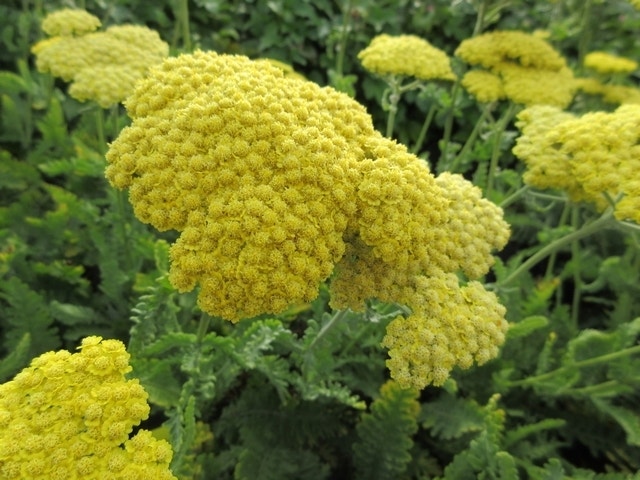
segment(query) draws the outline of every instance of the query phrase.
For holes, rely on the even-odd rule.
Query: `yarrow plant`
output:
[[[65,9],[50,14],[43,21],[41,29],[51,37],[34,44],[32,51],[36,56],[36,65],[40,71],[49,73],[71,83],[68,94],[80,101],[95,100],[101,107],[106,108],[121,102],[132,92],[135,82],[144,76],[149,67],[158,63],[168,55],[168,45],[160,39],[158,33],[144,26],[130,25],[121,25],[109,27],[104,32],[95,32],[101,24],[98,18],[83,10]]]
[[[110,146],[106,176],[115,188],[128,188],[137,217],[161,230],[174,229],[182,233],[171,249],[171,283],[180,291],[189,291],[199,285],[198,303],[205,312],[234,322],[266,313],[280,313],[290,305],[315,299],[320,283],[330,278],[336,308],[362,309],[366,300],[373,298],[403,303],[419,315],[419,322],[426,331],[445,305],[462,303],[471,310],[460,310],[460,326],[433,340],[444,352],[455,351],[444,360],[419,353],[401,341],[390,342],[393,357],[405,346],[409,350],[389,364],[393,375],[401,384],[422,387],[433,382],[441,384],[455,364],[468,367],[473,354],[482,362],[494,357],[507,329],[503,311],[492,293],[455,297],[458,287],[434,301],[435,310],[424,309],[424,295],[429,295],[429,278],[448,279],[448,289],[458,284],[454,274],[459,269],[474,279],[485,274],[492,262],[491,252],[504,246],[510,232],[500,209],[480,198],[480,192],[459,176],[435,178],[424,163],[401,146],[377,133],[364,109],[345,94],[303,80],[288,78],[268,63],[241,57],[198,52],[168,60],[141,83],[125,104],[133,122]],[[475,327],[471,325],[472,310],[483,304],[496,312]],[[458,344],[456,340],[468,335],[486,337],[486,341]]]
[[[520,31],[493,31],[464,40],[455,51],[455,55],[473,67],[462,77],[462,85],[481,102],[495,101],[507,98],[512,101],[526,106],[540,104],[553,105],[563,108],[569,105],[573,97],[575,90],[572,71],[568,67],[564,58],[550,44],[540,37]]]
[[[172,456],[171,446],[165,440],[156,440],[149,431],[141,430],[131,437],[132,429],[149,416],[148,395],[137,380],[124,378],[130,372],[129,357],[122,342],[94,336],[83,339],[78,353],[73,354],[65,350],[46,353],[36,358],[12,380],[0,386],[0,479],[44,478],[55,480],[86,479],[175,479],[168,467]]]
[[[524,181],[533,186],[543,189],[547,188],[564,190],[574,202],[589,201],[601,212],[612,205],[612,201],[616,199],[614,216],[620,220],[630,220],[640,224],[640,183],[635,175],[640,163],[636,145],[640,134],[637,127],[640,123],[640,105],[624,105],[612,112],[594,112],[578,116],[549,107],[532,107],[520,112],[517,125],[522,131],[513,152],[526,163],[528,168],[524,175]]]

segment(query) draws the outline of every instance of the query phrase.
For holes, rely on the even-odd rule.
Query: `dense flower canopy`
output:
[[[64,350],[46,353],[38,357],[12,380],[0,386],[0,479],[44,478],[51,480],[96,479],[123,479],[133,478],[153,480],[175,479],[168,468],[172,455],[171,447],[166,441],[154,439],[149,431],[141,430],[130,438],[133,427],[148,417],[147,394],[137,380],[126,380],[124,375],[131,370],[128,354],[123,343],[117,340],[103,340],[99,337],[87,337],[82,342],[79,353],[72,354]]]
[[[112,26],[102,32],[93,32],[100,24],[99,20],[83,10],[62,10],[48,15],[43,22],[44,31],[54,36],[37,43],[31,48],[36,57],[37,69],[72,83],[69,90],[71,96],[81,101],[94,100],[104,108],[123,101],[132,91],[135,82],[144,76],[150,66],[160,63],[168,54],[168,46],[156,32],[143,26],[131,25]]]
[[[370,298],[403,303],[424,318],[424,328],[435,327],[440,310],[421,310],[430,277],[456,279],[458,271],[473,279],[487,272],[493,260],[491,252],[504,246],[510,232],[500,209],[481,197],[480,191],[460,176],[433,176],[425,162],[376,131],[366,110],[349,96],[304,80],[289,77],[268,62],[201,51],[166,60],[141,81],[125,104],[133,121],[110,146],[106,176],[114,187],[130,189],[130,199],[137,217],[161,230],[175,229],[181,234],[171,249],[170,281],[181,292],[199,287],[198,303],[204,311],[234,322],[266,313],[280,313],[290,304],[309,301],[317,296],[320,283],[330,279],[333,307],[361,310]],[[402,379],[403,384],[421,387],[444,377],[420,371],[420,376]],[[447,374],[454,365],[470,366],[463,358],[485,358],[474,346],[469,357],[457,353],[443,368]],[[506,328],[502,310],[501,320],[488,319],[502,335]],[[496,297],[487,293],[484,301],[500,312]],[[496,348],[505,338],[495,334],[491,339]],[[402,352],[401,342],[394,342],[393,352]],[[442,348],[453,348],[451,341],[440,342]],[[461,297],[454,296],[442,302],[459,302]],[[428,362],[423,367],[430,371],[435,366]],[[391,364],[395,376],[397,362]]]
[[[374,38],[367,47],[358,54],[364,68],[379,75],[403,75],[425,80],[454,80],[455,76],[451,68],[450,60],[445,52],[433,46],[422,38],[412,35],[391,36],[386,34],[381,34]]]
[[[479,101],[494,101],[505,97],[514,102],[525,106],[536,105],[553,105],[565,108],[572,100],[576,88],[572,72],[567,66],[563,57],[547,42],[538,36],[519,31],[493,31],[462,41],[456,50],[455,55],[476,68],[464,75],[462,83],[472,95],[478,95]],[[485,71],[495,76],[479,76],[478,71]],[[496,77],[502,84],[502,90],[496,87]]]
[[[529,167],[524,175],[525,182],[539,188],[549,188],[565,190],[572,200],[592,202],[600,212],[610,205],[610,200],[623,196],[616,205],[614,215],[621,220],[631,220],[640,224],[640,182],[636,174],[640,169],[640,150],[637,143],[640,138],[640,105],[631,104],[622,106],[613,112],[591,112],[579,117],[550,107],[532,107],[520,113],[517,125],[522,132],[513,151]]]

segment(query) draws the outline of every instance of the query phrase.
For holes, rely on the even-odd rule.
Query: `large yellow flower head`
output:
[[[630,73],[638,69],[638,64],[636,61],[626,58],[614,55],[606,52],[595,51],[585,55],[583,62],[584,66],[593,70],[601,74],[611,74]]]
[[[609,206],[605,193],[612,199],[622,196],[616,207],[614,214],[619,220],[631,220],[640,224],[640,185],[636,173],[640,168],[640,150],[637,143],[640,138],[640,105],[622,105],[615,112],[592,112],[579,117],[550,109],[528,109],[521,112],[519,125],[523,133],[514,149],[514,154],[527,163],[529,168],[524,177],[525,182],[540,188],[554,188],[566,190],[572,200],[592,202],[600,212]]]
[[[330,278],[333,307],[363,310],[365,301],[372,298],[404,304],[418,316],[439,315],[424,310],[425,288],[431,288],[422,279],[456,274],[483,275],[491,265],[491,251],[502,247],[509,233],[501,210],[482,199],[478,190],[461,177],[435,179],[425,162],[394,141],[375,131],[364,108],[345,94],[303,80],[287,78],[281,70],[264,61],[252,61],[246,57],[200,52],[168,59],[141,82],[125,104],[133,121],[110,146],[106,176],[115,188],[128,188],[136,216],[161,230],[174,229],[181,233],[171,249],[170,281],[181,292],[199,287],[198,303],[205,312],[233,321],[266,313],[280,313],[290,304],[314,299],[320,283]],[[454,365],[468,366],[461,351],[444,367],[447,374]],[[439,377],[425,376],[416,385]],[[501,344],[500,336],[494,336],[492,346]]]
[[[59,35],[44,40],[32,46],[32,51],[36,56],[36,64],[39,71],[46,72],[72,83],[69,92],[71,96],[81,101],[94,100],[104,108],[123,101],[132,91],[135,82],[144,76],[150,66],[160,63],[168,54],[168,45],[162,41],[157,33],[143,26],[129,25],[113,26],[102,32],[83,31],[76,25],[72,23],[70,27],[77,36]],[[68,17],[63,15],[55,18],[57,24]],[[45,19],[42,26],[47,25],[49,17],[65,11],[52,14]],[[61,31],[59,26],[48,31]]]
[[[358,57],[361,61],[364,68],[373,73],[381,75],[405,75],[424,80],[455,80],[455,76],[451,68],[450,60],[445,52],[433,46],[422,38],[412,35],[391,36],[386,34],[382,34],[375,37],[365,49],[358,53]]]
[[[519,31],[495,31],[464,40],[455,51],[455,55],[478,69],[468,73],[472,76],[462,83],[472,95],[477,96],[479,92],[483,97],[478,97],[479,101],[497,100],[499,90],[495,85],[495,78],[491,77],[493,95],[488,96],[478,85],[480,80],[487,80],[488,76],[480,77],[478,73],[472,73],[484,70],[500,80],[505,97],[516,103],[527,106],[536,105],[553,105],[565,108],[573,98],[576,88],[572,72],[567,66],[563,57],[547,42],[538,36]]]
[[[130,197],[137,217],[161,230],[174,229],[182,232],[172,249],[171,283],[182,292],[200,285],[199,304],[206,312],[234,321],[264,313],[279,313],[291,303],[314,299],[320,282],[327,278],[346,249],[342,239],[349,217],[355,213],[353,196],[360,175],[353,162],[363,157],[362,141],[375,131],[365,109],[347,96],[310,82],[285,77],[280,69],[264,61],[252,61],[245,57],[200,52],[169,59],[140,84],[126,105],[133,122],[110,146],[106,176],[116,188],[131,188]]]
[[[79,353],[72,354],[64,350],[46,353],[37,358],[12,380],[0,386],[0,479],[44,478],[51,480],[96,479],[175,479],[168,467],[172,456],[171,446],[165,441],[154,439],[149,431],[141,430],[130,438],[133,428],[148,416],[147,394],[137,380],[125,380],[125,374],[130,371],[129,356],[122,342],[115,340],[103,340],[99,337],[88,337],[83,340]]]

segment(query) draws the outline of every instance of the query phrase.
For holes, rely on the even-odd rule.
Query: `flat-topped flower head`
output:
[[[422,38],[412,35],[404,35],[394,36],[382,34],[375,37],[365,49],[360,52],[358,56],[364,68],[373,73],[380,75],[403,75],[425,80],[455,80],[455,76],[451,68],[450,60],[445,52],[435,47]]]
[[[131,25],[111,26],[103,32],[80,32],[76,30],[77,36],[67,36],[59,35],[42,41],[32,46],[32,51],[36,56],[36,65],[39,71],[47,72],[68,82],[72,82],[69,92],[71,96],[81,101],[94,100],[104,109],[122,101],[133,91],[134,84],[145,75],[150,66],[160,63],[168,54],[168,45],[160,39],[158,33],[143,26]]]
[[[100,337],[86,337],[76,354],[64,350],[46,353],[36,358],[12,380],[0,386],[0,477],[4,479],[43,478],[53,480],[113,478],[176,479],[168,468],[173,453],[167,441],[154,439],[148,431],[140,430],[130,439],[132,428],[148,417],[147,394],[137,380],[127,380],[124,375],[130,371],[129,358],[123,343],[117,340],[104,340]]]
[[[504,98],[525,106],[540,105],[552,105],[564,108],[572,101],[576,88],[572,71],[568,68],[564,59],[550,44],[538,36],[518,31],[495,31],[465,40],[460,44],[454,54],[476,68],[467,73],[463,79],[463,86],[480,101],[493,101]]]
[[[472,66],[481,66],[487,69],[491,69],[503,63],[513,63],[525,67],[535,69],[557,71],[566,66],[565,60],[550,44],[540,37],[521,31],[495,31],[482,34],[462,41],[456,50],[454,54]]]
[[[95,31],[101,26],[101,22],[97,17],[82,9],[63,9],[48,14],[43,20],[41,26],[42,31],[51,36],[61,36],[65,37],[77,35],[83,35]]]
[[[637,145],[640,135],[640,105],[629,104],[621,106],[613,112],[591,112],[579,117],[550,108],[525,109],[519,116],[518,126],[523,133],[513,150],[515,155],[527,163],[528,168],[524,175],[525,182],[539,188],[552,188],[565,190],[573,201],[584,201],[592,203],[601,212],[610,205],[606,195],[612,199],[623,196],[616,205],[614,215],[621,220],[631,220],[640,224],[640,200],[636,173],[640,168],[640,151]]]
[[[638,69],[638,62],[633,60],[608,53],[600,51],[589,52],[584,58],[583,63],[584,66],[601,74],[612,74],[631,73]]]
[[[182,233],[172,248],[171,283],[182,292],[199,286],[199,305],[207,312],[233,321],[266,313],[279,313],[292,303],[309,301],[317,296],[319,284],[328,277],[346,249],[342,238],[350,217],[355,214],[355,191],[360,175],[354,163],[364,156],[363,141],[374,133],[370,117],[362,106],[346,95],[310,82],[284,76],[282,70],[265,61],[253,61],[246,57],[200,52],[169,59],[142,82],[125,104],[134,122],[110,146],[106,176],[116,188],[130,188],[130,199],[137,217],[161,230],[174,229]]]

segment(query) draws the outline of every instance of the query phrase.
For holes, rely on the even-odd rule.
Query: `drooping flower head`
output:
[[[64,350],[46,353],[38,357],[12,380],[0,386],[0,478],[7,479],[40,478],[55,480],[106,478],[175,479],[168,468],[172,455],[171,447],[166,441],[154,439],[149,431],[141,430],[130,438],[133,427],[148,417],[147,394],[137,380],[126,380],[124,375],[130,371],[129,358],[123,343],[117,340],[103,340],[99,337],[88,337],[83,340],[79,353],[72,354]]]
[[[539,188],[552,188],[565,190],[573,201],[588,201],[601,212],[610,205],[605,193],[611,200],[623,196],[616,205],[614,214],[616,218],[640,223],[640,185],[636,173],[640,167],[640,151],[638,147],[640,136],[640,105],[631,104],[621,106],[613,112],[591,112],[579,117],[552,109],[533,108],[524,110],[519,116],[518,126],[523,133],[512,151],[529,166],[524,176],[524,181]]]
[[[527,106],[532,105],[554,105],[565,108],[572,100],[575,90],[572,73],[563,57],[547,42],[538,36],[519,31],[493,31],[462,41],[454,54],[472,66],[483,69],[499,78],[502,82],[504,95],[513,102]],[[473,87],[468,91],[473,95],[484,90],[476,88],[478,77],[476,72],[475,78],[467,79],[465,83]],[[498,91],[494,86],[493,91]]]
[[[373,73],[380,75],[403,75],[424,80],[454,80],[455,76],[451,68],[450,60],[445,52],[435,47],[422,38],[412,35],[391,36],[386,34],[382,34],[375,37],[365,49],[358,53],[358,57],[361,61],[364,68]]]
[[[375,131],[366,110],[346,94],[306,81],[285,77],[282,70],[264,61],[254,61],[242,56],[197,52],[166,60],[141,81],[125,105],[133,121],[110,146],[106,176],[114,188],[128,188],[136,217],[162,230],[175,229],[181,235],[171,248],[170,282],[181,292],[199,288],[198,304],[205,312],[234,322],[261,314],[282,312],[289,304],[313,300],[322,281],[330,280],[333,307],[361,309],[369,298],[398,302],[428,318],[429,312],[423,309],[425,278],[459,273],[470,276],[484,274],[491,264],[491,251],[502,247],[509,233],[500,209],[487,207],[471,184],[462,178],[436,180],[425,162],[407,151],[405,147]],[[444,370],[447,374],[454,365],[465,366],[461,352]],[[438,377],[426,375],[414,383],[422,387]],[[461,249],[444,244],[468,241],[468,246]],[[501,343],[500,336],[493,336],[494,347]],[[468,239],[465,228],[479,238]]]
[[[60,32],[53,36],[34,45],[31,50],[36,56],[36,65],[39,71],[47,72],[68,82],[72,82],[69,91],[70,95],[80,101],[93,100],[104,108],[123,101],[132,92],[135,82],[144,76],[150,66],[157,64],[168,55],[168,46],[156,32],[143,26],[132,25],[112,26],[102,32],[94,32],[96,24],[90,18],[97,19],[88,13],[81,10],[63,10],[50,14],[43,22],[43,28],[47,27],[46,32]]]

